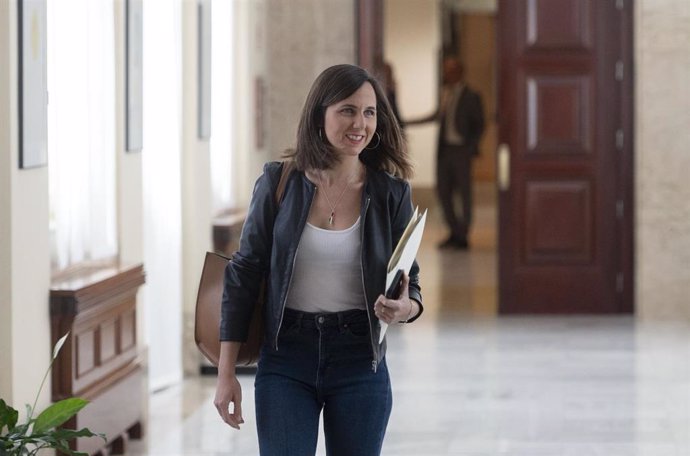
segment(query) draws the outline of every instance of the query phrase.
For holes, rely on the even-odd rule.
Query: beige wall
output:
[[[266,6],[264,0],[256,0],[251,2],[234,2],[234,28],[235,82],[234,93],[244,95],[237,98],[234,103],[234,110],[233,169],[237,171],[232,177],[234,183],[233,188],[236,204],[241,207],[248,205],[254,183],[262,168],[262,164],[269,159],[265,147],[261,149],[257,147],[256,140],[257,114],[255,99],[256,95],[256,81],[263,77],[265,70],[266,43],[264,18]]]
[[[10,262],[12,247],[11,216],[11,164],[10,153],[13,149],[11,134],[13,130],[10,100],[13,94],[10,83],[10,76],[12,68],[10,64],[10,24],[9,3],[3,0],[0,4],[0,398],[13,398],[12,377],[12,316],[11,297],[12,287]]]
[[[641,0],[636,3],[635,19],[636,135],[636,268],[637,307],[642,317],[681,317],[690,318],[690,204],[690,3],[686,0]]]
[[[19,405],[34,399],[43,375],[50,362],[51,348],[48,292],[50,284],[50,256],[48,193],[48,167],[25,170],[18,170],[17,155],[14,151],[11,161],[12,186],[11,195],[12,250],[11,254],[12,294],[12,373],[14,389],[14,404]],[[42,402],[47,402],[50,395],[50,389],[46,387],[42,395]]]
[[[496,13],[476,14],[466,13],[459,16],[460,55],[465,67],[465,77],[467,84],[479,93],[482,98],[485,121],[485,130],[480,145],[480,153],[473,163],[474,180],[495,181],[496,156],[498,127],[496,120],[496,103],[497,85],[495,79],[497,74],[496,63]]]
[[[300,114],[308,92],[316,76],[323,70],[329,66],[342,63],[355,63],[354,12],[355,8],[353,0],[293,0],[289,2],[281,0],[267,0],[266,25],[267,65],[266,69],[267,91],[267,149],[269,157],[278,157],[283,150],[295,146],[295,136]]]
[[[125,109],[124,96],[125,78],[124,19],[124,9],[125,3],[117,1],[115,5],[116,81],[116,114],[117,188],[118,240],[120,260],[125,263],[139,263],[143,261],[142,196],[142,172],[141,164],[142,154],[137,152],[133,153],[125,151],[124,133],[125,129]]]
[[[116,130],[115,141],[117,153],[116,161],[117,171],[116,177],[118,245],[120,261],[126,264],[138,264],[143,263],[143,245],[142,154],[127,152],[125,148],[125,104],[124,100],[125,86],[125,67],[124,24],[125,2],[115,2],[116,90]],[[137,320],[137,341],[144,341],[143,301],[140,292],[138,297]]]
[[[211,202],[212,198],[209,141],[199,139],[197,113],[198,94],[197,85],[198,75],[196,63],[198,59],[197,35],[198,37],[197,2],[183,2],[182,7],[183,28],[183,117],[182,190],[182,278],[183,338],[183,352],[190,351],[190,356],[183,356],[185,372],[198,372],[198,362],[188,362],[199,353],[195,348],[193,333],[193,318],[196,300],[196,295],[205,252],[212,250],[211,239],[212,213]],[[211,128],[223,128],[216,122]]]
[[[0,199],[0,232],[3,238],[0,242],[0,277],[2,309],[0,313],[1,346],[0,365],[0,395],[24,415],[24,403],[32,403],[50,360],[50,329],[48,307],[48,291],[50,280],[50,255],[48,225],[48,190],[47,167],[24,170],[18,170],[17,129],[17,77],[16,2],[2,2],[0,9],[0,94],[0,143],[1,187],[3,195]],[[46,386],[39,401],[39,408],[49,403],[50,388]]]
[[[422,0],[386,0],[384,4],[385,10],[384,55],[393,67],[397,84],[397,100],[402,119],[420,118],[431,114],[437,108],[438,62],[440,49],[439,18],[439,10],[437,2]],[[435,183],[435,171],[437,126],[434,122],[421,125],[408,127],[406,132],[408,137],[410,154],[415,167],[415,175],[412,182],[415,187],[433,187]]]

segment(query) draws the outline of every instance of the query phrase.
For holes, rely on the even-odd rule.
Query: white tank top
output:
[[[361,243],[360,234],[360,218],[348,229],[335,231],[322,229],[307,223],[303,231],[297,253],[291,282],[285,307],[301,311],[323,313],[366,308],[363,287],[363,282],[360,258]]]

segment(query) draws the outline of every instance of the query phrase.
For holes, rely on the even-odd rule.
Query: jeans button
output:
[[[323,316],[319,316],[318,318],[318,322],[321,324],[325,323],[324,322],[324,318]]]

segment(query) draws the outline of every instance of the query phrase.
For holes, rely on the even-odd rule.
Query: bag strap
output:
[[[275,196],[275,200],[278,205],[280,205],[288,179],[295,166],[294,160],[287,160],[283,162],[281,171],[281,175],[276,191]]]

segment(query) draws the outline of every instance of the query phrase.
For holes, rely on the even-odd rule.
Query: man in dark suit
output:
[[[428,117],[422,119],[407,121],[408,125],[431,121],[440,121],[437,149],[437,193],[449,231],[449,236],[438,246],[442,248],[465,249],[469,247],[468,234],[472,219],[473,202],[472,197],[472,161],[479,153],[479,142],[484,130],[484,117],[481,96],[464,83],[464,69],[462,64],[457,58],[446,58],[443,65],[443,86],[440,103],[437,112]],[[460,196],[462,211],[457,211],[456,196]]]

